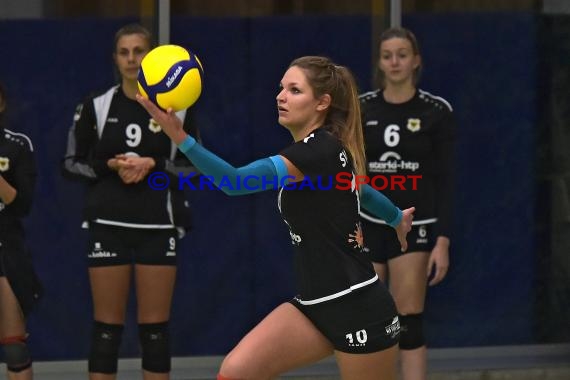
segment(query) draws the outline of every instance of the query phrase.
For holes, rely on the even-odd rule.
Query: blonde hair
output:
[[[324,122],[324,127],[340,140],[342,144],[352,158],[355,174],[365,174],[366,170],[364,147],[364,142],[361,119],[360,105],[356,83],[353,75],[348,67],[337,65],[328,58],[319,56],[305,56],[294,60],[289,67],[298,67],[303,70],[316,98],[328,93],[331,98],[331,103]]]

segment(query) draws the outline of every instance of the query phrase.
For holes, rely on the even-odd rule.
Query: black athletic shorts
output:
[[[382,282],[378,281],[370,285],[334,299],[311,305],[303,305],[297,297],[289,302],[295,306],[306,316],[333,345],[334,349],[342,352],[360,354],[377,352],[393,346],[399,343],[400,325],[394,301]]]
[[[0,277],[6,277],[8,272],[10,272],[7,267],[9,264],[9,260],[16,258],[25,258],[27,262],[29,258],[29,252],[22,237],[18,235],[13,236],[9,236],[9,238],[4,238],[2,242],[0,242]]]
[[[176,229],[149,229],[129,228],[96,223],[89,223],[89,242],[87,256],[90,267],[111,266],[129,264],[133,263],[151,265],[176,265],[178,237]]]
[[[375,223],[363,219],[361,224],[364,238],[364,252],[372,262],[381,263],[385,264],[389,260],[410,252],[431,252],[435,244],[435,239],[432,232],[432,224],[413,225],[411,230],[407,235],[408,248],[405,253],[401,251],[401,246],[396,233],[395,229],[387,225]]]
[[[32,261],[31,254],[25,244],[23,237],[15,234],[7,236],[9,238],[4,238],[0,244],[0,277],[6,277],[20,305],[24,316],[28,315],[34,306],[40,299],[43,293],[42,285],[35,271]]]

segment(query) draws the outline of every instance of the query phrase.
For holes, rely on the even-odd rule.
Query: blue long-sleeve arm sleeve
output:
[[[208,150],[196,142],[196,140],[189,135],[178,147],[180,151],[186,155],[199,170],[221,190],[228,195],[240,195],[249,194],[271,189],[276,189],[286,184],[288,179],[294,178],[288,175],[288,171],[284,160],[279,156],[273,156],[255,161],[243,167],[236,168]]]
[[[361,206],[363,207],[385,221],[389,225],[395,228],[401,222],[403,215],[402,211],[391,202],[388,198],[378,191],[374,189],[368,184],[360,185],[359,193],[360,191],[360,198]]]

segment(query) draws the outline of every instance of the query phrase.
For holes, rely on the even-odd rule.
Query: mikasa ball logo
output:
[[[172,76],[168,77],[166,84],[167,87],[170,88],[174,82],[181,72],[183,68],[183,67],[179,65],[176,69]]]

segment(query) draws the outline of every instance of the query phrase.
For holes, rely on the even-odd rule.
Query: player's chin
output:
[[[289,124],[287,118],[281,115],[279,115],[278,119],[278,123],[282,126],[286,128],[288,128]]]
[[[124,70],[121,74],[124,79],[131,81],[136,81],[138,78],[138,69],[136,70]]]

